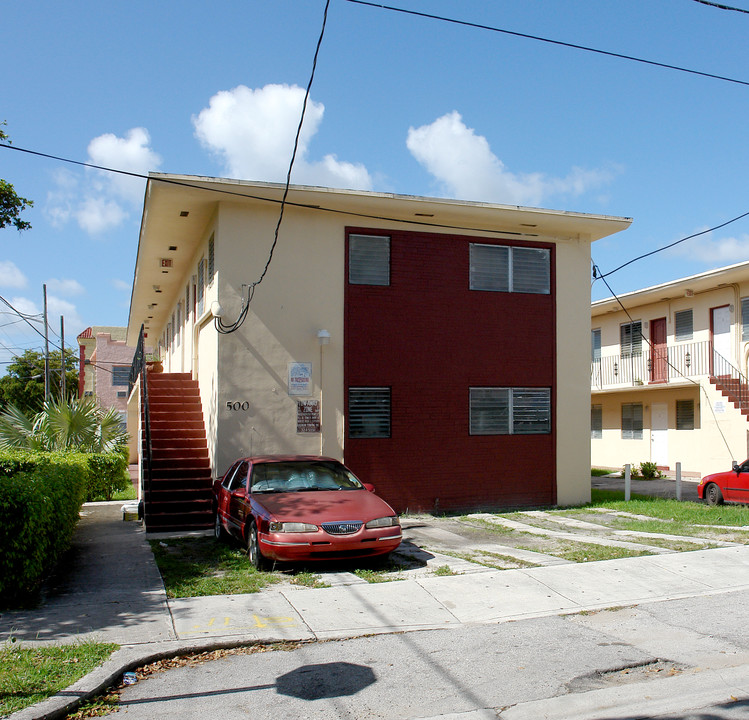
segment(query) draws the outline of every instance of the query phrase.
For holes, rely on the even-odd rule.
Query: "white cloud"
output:
[[[146,129],[139,127],[129,130],[123,139],[110,133],[94,138],[88,145],[88,155],[93,164],[142,175],[158,168],[162,159],[149,147],[150,137]],[[99,177],[108,187],[111,193],[133,205],[140,206],[143,200],[145,181],[140,178],[114,173],[105,173],[99,170]]]
[[[54,175],[55,189],[48,194],[45,213],[54,226],[60,226],[74,218],[82,229],[93,235],[102,233],[120,225],[130,216],[130,212],[142,206],[145,182],[142,178],[97,170],[89,170],[80,177],[68,171],[59,172]],[[110,133],[96,137],[88,144],[88,160],[93,164],[143,175],[160,167],[161,159],[149,146],[150,138],[146,128],[132,128],[122,138]]]
[[[700,262],[708,263],[715,267],[746,261],[749,256],[749,234],[744,234],[737,237],[716,238],[710,233],[686,241],[672,248],[672,253]]]
[[[117,290],[122,291],[130,291],[132,287],[132,284],[122,280],[118,279],[112,279],[111,283],[113,287]]]
[[[84,199],[74,213],[79,226],[89,234],[96,235],[120,225],[128,215],[123,208],[115,199],[103,197],[91,197]]]
[[[221,159],[229,176],[242,179],[285,182],[304,99],[305,91],[297,86],[271,84],[254,90],[242,85],[228,91],[220,91],[210,99],[209,106],[192,118],[196,136],[202,145]],[[307,158],[310,142],[318,130],[324,114],[324,106],[309,99],[307,106],[292,177],[295,183],[320,185],[358,189],[370,189],[372,185],[371,177],[363,165],[338,160],[334,154],[325,155],[321,161],[311,161]]]
[[[498,157],[492,152],[487,139],[466,126],[459,112],[453,111],[427,125],[409,129],[406,145],[416,160],[437,179],[446,195],[460,199],[522,205],[538,205],[551,195],[580,195],[595,187],[601,186],[611,179],[611,173],[607,171],[575,168],[564,178],[547,177],[542,173],[517,174],[509,171]]]
[[[26,277],[18,267],[11,261],[0,261],[0,287],[14,288],[18,289],[26,287],[28,282]]]
[[[85,291],[84,287],[77,281],[73,279],[53,279],[55,278],[47,280],[47,285],[48,290],[66,296],[74,296],[83,294]]]

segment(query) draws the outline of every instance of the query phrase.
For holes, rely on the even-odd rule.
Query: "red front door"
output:
[[[668,377],[667,356],[667,331],[666,318],[660,318],[650,321],[650,334],[652,349],[650,379],[650,383],[665,383]]]

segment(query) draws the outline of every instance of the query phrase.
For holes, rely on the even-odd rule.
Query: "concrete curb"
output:
[[[101,694],[109,688],[118,685],[124,673],[157,661],[182,655],[257,645],[266,645],[285,642],[309,642],[309,639],[292,640],[282,637],[259,640],[254,637],[235,636],[225,639],[213,639],[201,641],[170,641],[152,644],[122,647],[111,655],[109,659],[70,686],[43,701],[6,716],[8,720],[55,720],[75,711],[82,703]]]

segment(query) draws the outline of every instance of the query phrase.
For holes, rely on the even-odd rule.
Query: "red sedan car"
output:
[[[361,483],[351,471],[336,459],[314,456],[261,456],[238,459],[223,477],[214,481],[215,515],[215,536],[220,540],[228,533],[244,543],[253,566],[259,569],[269,565],[271,561],[301,561],[369,557],[390,553],[398,547],[402,539],[399,519],[391,507],[376,495],[372,486]]]
[[[705,500],[709,505],[718,505],[727,502],[749,503],[749,459],[740,465],[734,461],[732,470],[709,475],[702,478],[698,486],[698,497]]]

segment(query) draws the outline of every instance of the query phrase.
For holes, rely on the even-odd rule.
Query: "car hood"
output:
[[[317,524],[330,521],[351,521],[360,520],[366,522],[376,518],[395,515],[393,510],[384,500],[365,489],[357,490],[322,491],[264,494],[253,494],[253,500],[264,508],[279,521],[293,521]]]

